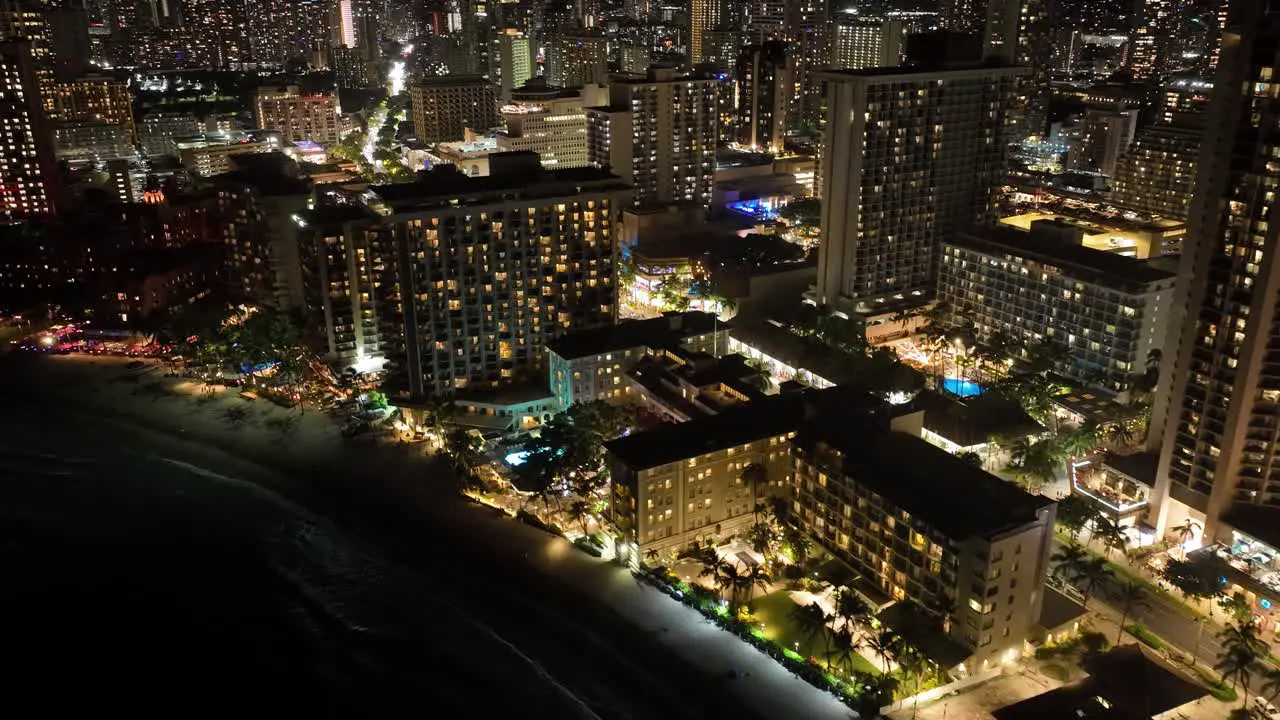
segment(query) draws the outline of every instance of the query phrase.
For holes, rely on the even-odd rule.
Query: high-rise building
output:
[[[0,42],[0,125],[0,217],[10,219],[53,214],[56,210],[58,175],[51,134],[45,123],[45,113],[41,106],[40,88],[30,44],[24,41]]]
[[[481,76],[450,75],[425,79],[411,86],[412,112],[417,137],[424,142],[430,143],[463,140],[467,127],[482,132],[499,125],[493,84]]]
[[[1141,213],[1182,220],[1187,218],[1193,195],[1197,162],[1204,133],[1203,129],[1162,124],[1146,128],[1138,132],[1128,149],[1117,161],[1114,175],[1111,180],[1112,202],[1120,207]]]
[[[585,90],[553,88],[539,79],[513,90],[510,102],[502,106],[500,113],[506,129],[496,136],[498,150],[502,152],[529,151],[538,153],[542,166],[547,169],[582,167],[590,164],[587,149],[587,124],[583,94],[594,95],[594,87]]]
[[[789,128],[811,133],[820,127],[822,109],[821,86],[814,73],[831,66],[830,4],[824,0],[798,0],[786,5],[786,38],[789,44],[788,54],[792,59],[790,102],[788,113]]]
[[[241,68],[252,61],[246,3],[231,0],[187,0],[182,5],[182,26],[189,31],[187,41],[191,62],[197,66],[220,68]]]
[[[31,57],[31,68],[38,90],[37,97],[46,113],[54,111],[53,99],[56,80],[55,59],[53,55],[53,41],[51,29],[38,4],[26,0],[22,2],[10,2],[0,5],[0,40],[24,41]]]
[[[56,157],[60,160],[75,162],[107,160],[127,157],[134,153],[132,138],[121,125],[98,122],[54,122],[53,127],[53,139]]]
[[[773,152],[782,151],[791,99],[795,61],[788,54],[788,44],[778,41],[768,41],[761,45],[748,46],[739,58],[737,66],[738,107],[736,133],[738,145]]]
[[[842,20],[832,25],[832,69],[858,69],[899,66],[902,60],[904,31],[903,23],[898,20]]]
[[[634,44],[632,45],[624,45],[619,48],[619,71],[625,74],[645,73],[652,63],[652,50],[646,45]]]
[[[906,432],[869,428],[839,412],[832,415],[839,420],[806,423],[790,443],[795,464],[793,512],[800,527],[820,545],[890,600],[911,602],[923,612],[936,618],[944,633],[966,652],[959,654],[970,671],[979,672],[1019,656],[1041,617],[1057,504],[973,466],[921,438]]]
[[[63,121],[106,123],[121,126],[125,131],[127,139],[134,137],[133,100],[132,93],[126,83],[111,77],[103,76],[86,76],[71,81],[55,83],[52,101],[53,110],[49,114],[51,119]]]
[[[1045,136],[1048,131],[1048,107],[1051,94],[1049,74],[1053,61],[1053,27],[1056,19],[1051,12],[1053,0],[989,0],[984,37],[984,58],[1027,67],[1028,72],[1019,83],[1020,87],[1011,116],[1014,136],[1009,139],[1016,141],[1028,135]]]
[[[602,35],[588,35],[578,34],[558,37],[550,47],[547,62],[547,81],[559,87],[578,87],[589,84],[606,85],[608,78],[608,50],[606,40]]]
[[[940,29],[952,32],[970,34],[977,34],[982,32],[987,19],[986,4],[983,0],[939,0],[938,7],[938,22]]]
[[[494,40],[495,49],[491,55],[493,71],[493,79],[500,89],[500,97],[506,99],[510,97],[513,89],[523,86],[535,73],[535,59],[536,51],[531,44],[530,38],[520,31],[508,29],[499,33]]]
[[[819,74],[826,83],[827,111],[821,170],[824,194],[816,301],[824,305],[851,303],[859,313],[896,300],[921,299],[932,290],[939,242],[971,224],[988,221],[994,217],[996,189],[1007,171],[1008,109],[1026,68],[1002,66],[921,68],[833,71]]]
[[[684,202],[710,205],[714,183],[715,155],[718,139],[716,80],[680,76],[672,69],[653,67],[646,76],[615,77],[610,80],[608,106],[588,109],[588,152],[593,166],[609,169],[633,186],[633,200],[638,207]]]
[[[451,393],[464,388],[487,389],[544,376],[547,342],[567,332],[613,324],[617,316],[613,227],[617,210],[627,202],[628,187],[617,176],[594,169],[542,170],[535,153],[508,153],[491,156],[488,178],[468,178],[447,167],[432,172],[416,183],[372,188],[368,200],[377,213],[391,251],[401,315],[399,330],[403,337],[403,357],[389,354],[400,389],[413,398]]]
[[[974,228],[943,240],[936,298],[957,316],[972,322],[976,333],[984,339],[1000,334],[1031,346],[1047,340],[1069,350],[1069,358],[1059,362],[1053,370],[1078,381],[1102,388],[1127,401],[1134,384],[1143,376],[1153,349],[1159,354],[1165,344],[1175,280],[1173,274],[1143,261],[1083,245],[1081,229],[1052,219],[1033,221],[1029,232],[1005,226]]]
[[[54,62],[55,77],[59,80],[66,81],[86,74],[90,67],[90,57],[89,25],[87,13],[83,9],[67,8],[47,9],[44,14],[49,28],[49,35]]]
[[[689,53],[691,66],[708,62],[708,54],[704,48],[705,36],[708,31],[721,29],[723,24],[728,20],[727,4],[725,0],[691,0],[689,8]]]
[[[186,113],[156,113],[142,117],[137,126],[137,139],[141,152],[144,156],[177,155],[178,150],[173,138],[194,136],[200,132],[200,125],[194,116]]]
[[[337,89],[367,89],[375,84],[374,78],[370,75],[368,66],[362,54],[358,48],[343,46],[334,46],[330,52],[330,62],[334,70]]]
[[[787,40],[787,3],[782,0],[745,0],[746,37],[748,44],[759,44],[769,40]],[[797,2],[806,2],[809,0],[797,0]]]
[[[309,325],[323,333],[323,342],[317,349],[328,363],[341,368],[355,367],[359,372],[380,369],[384,360],[383,317],[392,314],[388,296],[378,291],[382,278],[377,269],[386,258],[374,216],[363,206],[345,204],[319,207],[297,213],[300,220],[298,248],[304,295],[304,306]]]
[[[286,142],[309,140],[326,145],[337,143],[340,138],[338,97],[331,94],[303,94],[297,86],[264,86],[257,89],[255,101],[255,120],[259,128],[280,132]]]
[[[1080,141],[1070,148],[1067,155],[1067,168],[1074,170],[1100,173],[1109,177],[1114,174],[1118,159],[1128,148],[1134,137],[1138,121],[1138,109],[1111,105],[1107,106],[1089,106],[1085,110],[1081,127]]]
[[[1165,351],[1161,371],[1166,390],[1155,395],[1148,443],[1161,446],[1151,517],[1159,534],[1189,518],[1199,524],[1205,540],[1232,540],[1233,529],[1273,545],[1280,494],[1280,381],[1276,305],[1280,295],[1280,268],[1273,255],[1280,238],[1280,223],[1274,223],[1280,155],[1280,83],[1275,73],[1280,64],[1280,4],[1272,0],[1233,1],[1224,31],[1206,131],[1199,158],[1187,240],[1181,258],[1180,274],[1185,280],[1174,306],[1173,325],[1181,334]]]

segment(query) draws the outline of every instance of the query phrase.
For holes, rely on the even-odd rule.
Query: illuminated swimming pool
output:
[[[980,385],[971,381],[957,378],[943,378],[943,388],[948,392],[959,397],[971,397],[980,395],[984,392],[984,388]]]

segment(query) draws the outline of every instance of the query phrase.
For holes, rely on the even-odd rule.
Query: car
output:
[[[1255,697],[1254,702],[1255,710],[1269,720],[1280,720],[1280,709],[1278,709],[1269,701],[1262,697]]]

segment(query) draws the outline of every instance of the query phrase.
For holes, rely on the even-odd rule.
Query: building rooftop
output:
[[[521,152],[517,153],[496,153],[490,156],[490,176],[468,177],[450,165],[419,173],[416,182],[374,186],[369,189],[375,197],[371,205],[385,207],[385,214],[404,213],[434,209],[447,205],[482,203],[520,198],[541,198],[575,196],[586,190],[627,190],[631,187],[615,175],[601,169],[586,167],[546,170],[538,166],[536,153]],[[504,156],[533,156],[535,163],[524,172],[503,172],[493,164],[503,162]]]
[[[1006,75],[1013,76],[1027,74],[1030,69],[1024,66],[993,64],[971,63],[952,66],[909,65],[853,69],[824,69],[817,74],[820,78],[832,80],[853,80],[860,79],[885,81],[890,78],[902,77],[907,79],[924,81],[933,78],[939,79],[976,77],[986,75]]]
[[[837,385],[855,382],[856,376],[847,355],[820,342],[798,336],[786,329],[768,322],[733,327],[731,335],[734,339],[798,371],[804,369],[825,380]]]
[[[994,711],[997,720],[1142,720],[1149,720],[1207,696],[1209,691],[1163,658],[1135,643],[1117,647],[1082,663],[1090,676],[1077,682]]]
[[[1084,281],[1139,293],[1149,284],[1174,279],[1174,274],[1159,269],[1143,261],[1091,248],[1046,233],[1026,232],[1012,227],[980,227],[961,232],[945,243],[996,256],[1010,255],[1029,260],[1059,267],[1063,272]]]
[[[1222,515],[1222,521],[1240,532],[1275,548],[1280,548],[1280,508],[1272,507],[1252,503],[1236,502]]]
[[[805,412],[805,394],[771,397],[727,410],[721,414],[696,418],[687,422],[665,425],[605,443],[606,450],[634,470],[642,470],[745,444],[752,441],[793,431],[803,420]]]
[[[1045,585],[1041,614],[1038,622],[1039,626],[1047,631],[1052,632],[1071,623],[1087,614],[1086,610],[1081,603],[1049,585]]]
[[[440,75],[424,77],[413,83],[413,86],[430,87],[443,87],[458,86],[481,85],[488,85],[489,81],[481,75],[453,74],[448,75]]]
[[[658,318],[623,322],[618,325],[574,332],[549,342],[547,346],[550,351],[567,360],[591,356],[645,346],[650,347],[679,344],[684,339],[713,332],[719,329],[728,329],[728,324],[719,322],[715,315],[699,311],[690,311],[682,313],[670,313]]]
[[[331,226],[364,220],[370,220],[374,218],[367,208],[359,205],[345,204],[337,205],[324,205],[298,213],[300,217],[307,225],[320,226]]]
[[[1104,464],[1109,468],[1151,487],[1155,487],[1159,461],[1159,454],[1155,452],[1142,452],[1125,455],[1111,454],[1104,460]]]
[[[915,397],[912,404],[916,408],[924,411],[924,428],[962,447],[970,447],[988,442],[994,436],[1017,438],[1044,431],[1043,426],[1028,415],[1016,402],[1006,401],[994,394],[989,393],[962,399],[930,390],[922,390]]]
[[[1014,484],[1001,479],[917,437],[900,432],[870,433],[838,423],[808,425],[797,440],[804,447],[821,441],[843,453],[843,473],[953,538],[960,539],[975,536],[990,537],[1037,520],[1037,512],[1055,503],[1046,497],[1031,494]]]

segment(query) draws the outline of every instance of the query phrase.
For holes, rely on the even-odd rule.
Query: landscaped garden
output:
[[[752,615],[757,622],[765,637],[782,647],[791,649],[803,658],[813,658],[838,674],[847,674],[851,672],[859,672],[873,674],[881,670],[873,665],[857,652],[844,654],[843,648],[838,648],[838,653],[829,663],[825,660],[829,648],[822,634],[816,633],[800,620],[797,611],[803,610],[790,596],[789,590],[781,590],[757,598],[751,602]]]

